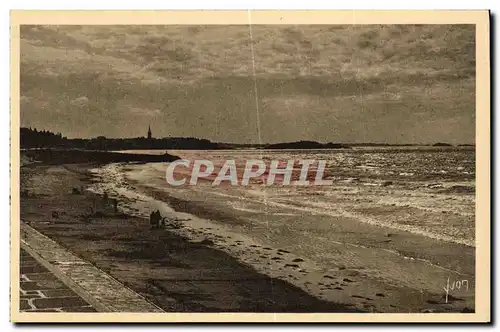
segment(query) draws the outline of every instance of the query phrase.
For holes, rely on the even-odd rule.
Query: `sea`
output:
[[[261,247],[284,248],[311,262],[311,266],[325,271],[341,264],[369,273],[374,277],[400,285],[425,288],[439,290],[442,281],[433,282],[433,272],[443,278],[450,273],[465,275],[474,273],[455,265],[449,265],[439,257],[425,253],[426,248],[453,246],[475,252],[475,151],[473,147],[427,147],[357,147],[352,149],[312,150],[138,150],[122,152],[133,153],[162,154],[166,152],[188,160],[202,159],[211,161],[215,166],[215,173],[228,160],[234,160],[240,169],[250,159],[277,160],[281,161],[310,159],[327,161],[324,178],[333,182],[326,186],[302,186],[266,185],[264,181],[254,181],[246,186],[221,185],[213,186],[211,181],[199,181],[197,185],[176,187],[169,185],[166,180],[167,163],[125,163],[113,164],[91,170],[101,179],[92,190],[121,198],[121,208],[126,212],[147,218],[152,210],[159,209],[163,215],[176,217],[186,228],[178,231],[184,236],[201,239],[211,233],[213,241],[221,240],[220,247],[253,266],[263,266],[249,248],[239,252],[225,244],[228,237],[238,238]],[[401,234],[401,241],[396,245],[390,246],[391,234]],[[425,269],[428,278],[414,278]],[[419,245],[428,246],[419,250]]]

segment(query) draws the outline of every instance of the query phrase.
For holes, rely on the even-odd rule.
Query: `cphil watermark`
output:
[[[333,181],[325,179],[325,174],[326,160],[310,160],[312,159],[282,161],[274,160],[265,161],[260,159],[253,159],[238,163],[234,160],[227,160],[222,164],[215,164],[209,160],[196,160],[192,161],[183,159],[172,162],[168,166],[166,172],[166,177],[167,183],[173,186],[194,185],[198,185],[198,180],[211,181],[213,186],[217,186],[223,184],[229,184],[235,186],[240,185],[245,186],[251,184],[256,184],[271,185],[275,184],[300,186],[313,185],[331,185]]]

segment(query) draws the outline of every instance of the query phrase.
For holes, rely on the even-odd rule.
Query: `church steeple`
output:
[[[150,124],[148,128],[147,138],[150,139],[152,138],[152,134]]]

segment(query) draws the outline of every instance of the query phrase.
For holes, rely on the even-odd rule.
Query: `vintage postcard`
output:
[[[11,320],[17,322],[490,322],[490,106],[489,11],[12,11],[11,16]]]

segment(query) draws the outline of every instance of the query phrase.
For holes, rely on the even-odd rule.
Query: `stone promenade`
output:
[[[27,224],[21,221],[20,291],[20,311],[29,312],[35,311],[66,312],[163,312],[163,310],[150,302],[112,277],[88,262],[81,259],[49,238],[40,233]]]
[[[20,261],[20,312],[94,312],[97,311],[76,293],[59,280],[54,274],[44,267],[28,253],[24,250],[21,250]]]

